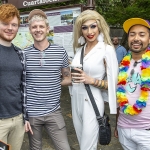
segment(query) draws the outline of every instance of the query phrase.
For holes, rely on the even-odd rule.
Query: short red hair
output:
[[[16,16],[18,19],[18,23],[20,26],[20,14],[18,10],[14,5],[10,4],[6,3],[8,4],[4,4],[0,5],[0,20],[4,22],[8,22],[14,18]]]

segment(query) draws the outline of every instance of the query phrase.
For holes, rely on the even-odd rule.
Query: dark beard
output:
[[[138,50],[131,49],[131,47],[129,47],[130,51],[135,53],[139,53],[146,50],[148,48],[149,44],[145,47],[142,47],[141,49],[137,51]]]
[[[117,43],[112,43],[115,45],[120,45]]]

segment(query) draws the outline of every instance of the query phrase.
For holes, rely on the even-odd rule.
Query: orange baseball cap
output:
[[[146,28],[150,28],[150,22],[147,20],[145,20],[141,18],[131,18],[127,20],[123,23],[123,28],[126,33],[128,33],[129,30],[132,26],[137,25],[142,25],[148,27]]]

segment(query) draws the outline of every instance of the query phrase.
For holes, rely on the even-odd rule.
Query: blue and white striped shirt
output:
[[[26,108],[27,114],[30,118],[31,117],[43,116],[49,113],[53,112],[59,108],[60,108],[60,104],[61,86],[61,68],[67,68],[69,64],[68,63],[68,56],[64,48],[54,44],[50,44],[48,48],[41,52],[40,50],[36,49],[33,45],[29,47],[24,50],[26,65],[26,97],[27,95],[26,102]]]

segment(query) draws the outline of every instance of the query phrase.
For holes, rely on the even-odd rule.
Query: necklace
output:
[[[141,64],[141,92],[139,97],[136,101],[134,105],[130,105],[126,96],[126,91],[124,87],[125,86],[128,75],[127,72],[128,71],[131,59],[131,53],[129,52],[124,58],[121,63],[121,66],[119,68],[118,82],[117,95],[117,100],[120,106],[122,112],[127,115],[136,115],[140,113],[145,106],[146,108],[146,103],[148,99],[149,94],[148,91],[150,91],[150,56],[150,50],[146,50],[146,54],[145,52],[142,56]]]

